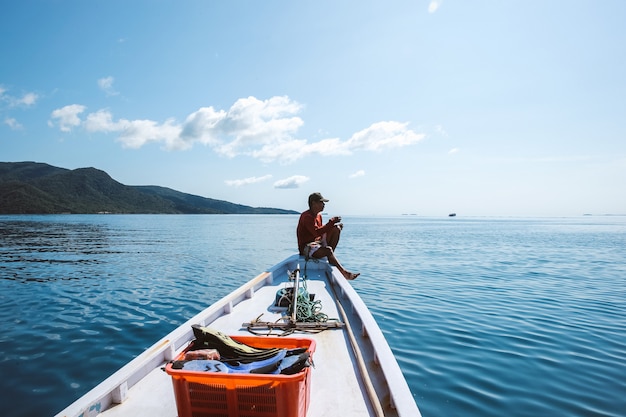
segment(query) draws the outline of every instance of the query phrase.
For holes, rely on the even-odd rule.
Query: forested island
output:
[[[71,170],[36,162],[0,162],[0,214],[54,214],[61,213],[84,214],[109,213],[142,214],[297,214],[296,211],[276,208],[254,207],[188,194],[160,186],[128,186],[115,181],[104,171],[94,168],[82,168]]]

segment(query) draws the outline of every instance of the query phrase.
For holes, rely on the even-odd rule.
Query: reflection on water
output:
[[[107,235],[111,232],[101,225],[78,223],[69,223],[51,222],[45,223],[30,221],[0,222],[0,258],[2,262],[0,266],[1,278],[27,282],[32,281],[41,282],[60,279],[80,279],[86,276],[75,276],[75,268],[63,268],[64,264],[69,266],[78,265],[91,265],[103,263],[103,255],[121,253],[112,249]],[[8,267],[10,263],[19,264]],[[56,268],[49,268],[53,264]]]

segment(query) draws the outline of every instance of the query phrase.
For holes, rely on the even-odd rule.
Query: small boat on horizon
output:
[[[308,260],[296,254],[271,267],[181,325],[59,413],[56,417],[173,416],[308,417],[420,417],[420,412],[400,367],[383,334],[368,308],[352,286],[337,269],[324,260]],[[231,373],[243,369],[240,363],[222,367],[212,357],[196,364],[192,371],[172,369],[193,348],[199,334],[220,338],[222,345],[252,356],[258,349],[308,349],[312,364],[292,375]],[[271,360],[256,368],[278,368],[280,363]],[[206,365],[205,373],[197,370]],[[206,329],[199,333],[199,326]]]
[[[456,215],[456,213],[451,213],[447,216],[451,217],[455,217]]]

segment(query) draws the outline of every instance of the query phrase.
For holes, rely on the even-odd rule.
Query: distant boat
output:
[[[451,217],[455,217],[456,215],[456,213],[451,213],[447,216]]]

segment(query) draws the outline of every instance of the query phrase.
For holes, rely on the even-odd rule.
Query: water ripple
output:
[[[344,218],[346,226],[338,252],[345,265],[363,273],[353,284],[375,316],[390,343],[424,416],[621,416],[626,408],[626,293],[623,249],[626,245],[626,221],[614,219],[500,219]],[[24,416],[53,414],[197,312],[234,289],[266,267],[294,252],[294,216],[0,216],[0,359],[5,377],[0,390],[12,402],[0,402],[0,415]]]

